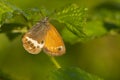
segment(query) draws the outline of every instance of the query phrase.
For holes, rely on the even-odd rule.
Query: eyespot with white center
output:
[[[57,48],[59,52],[60,51],[61,51],[63,47],[61,46]]]

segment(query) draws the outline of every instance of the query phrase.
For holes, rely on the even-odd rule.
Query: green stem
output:
[[[53,62],[57,69],[61,68],[60,64],[59,64],[53,56],[50,56],[51,61]]]

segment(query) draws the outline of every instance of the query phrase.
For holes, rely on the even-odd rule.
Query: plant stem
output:
[[[50,56],[51,61],[53,62],[57,69],[61,68],[60,64],[59,64],[53,56]]]

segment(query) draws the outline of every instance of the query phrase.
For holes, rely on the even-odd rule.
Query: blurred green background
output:
[[[58,57],[56,57],[56,58],[61,65],[62,67],[66,67],[75,66],[79,67],[84,70],[88,72],[96,75],[107,80],[120,80],[120,35],[116,35],[114,36],[107,34],[106,36],[92,40],[84,42],[85,43],[79,42],[80,43],[71,44],[66,41],[65,43],[67,51],[65,55]],[[26,52],[23,47],[22,44],[21,39],[22,35],[18,37],[12,41],[9,40],[5,34],[0,34],[0,69],[4,72],[9,74],[16,80],[47,80],[47,79],[49,76],[50,72],[56,69],[52,62],[50,61],[49,57],[45,54],[43,52],[37,55],[32,55]],[[39,8],[43,7],[49,10],[54,10],[57,8],[58,8],[62,7],[71,3],[75,3],[82,7],[87,7],[89,10],[90,13],[92,9],[93,8],[98,5],[107,1],[115,1],[119,3],[120,1],[118,0],[7,0],[18,7],[22,9],[35,8]]]

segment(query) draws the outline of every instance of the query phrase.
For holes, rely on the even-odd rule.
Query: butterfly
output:
[[[22,40],[23,46],[25,50],[32,54],[37,54],[41,52],[41,50],[42,50],[49,55],[54,56],[59,56],[65,53],[66,51],[64,43],[61,36],[60,35],[56,29],[49,21],[47,17],[45,17],[45,18],[38,22],[26,33],[25,34],[22,38]]]

